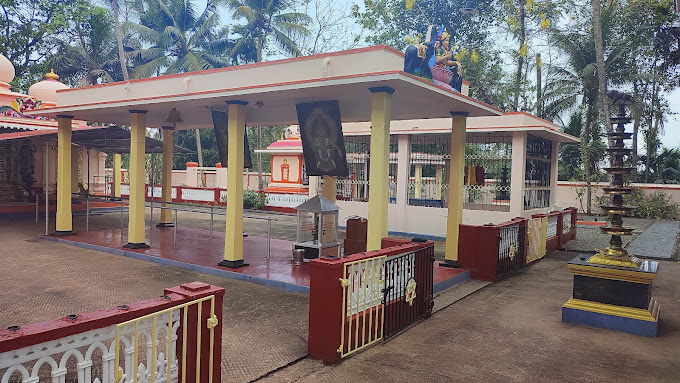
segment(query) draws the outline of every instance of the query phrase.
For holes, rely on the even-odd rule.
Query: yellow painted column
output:
[[[150,246],[145,243],[145,150],[146,116],[147,111],[143,110],[130,110],[131,122],[131,138],[130,161],[128,172],[130,181],[129,210],[128,243],[123,247],[130,248],[145,248]]]
[[[121,154],[117,153],[113,155],[113,199],[119,200],[121,196]]]
[[[227,101],[228,107],[228,156],[226,231],[225,236],[224,259],[218,265],[231,268],[236,268],[249,265],[243,259],[243,179],[244,155],[245,110],[246,101]]]
[[[371,137],[371,148],[370,163],[368,215],[367,251],[376,250],[381,248],[381,239],[387,236],[388,230],[389,176],[389,152],[391,108],[393,89],[384,87],[370,89],[372,94]]]
[[[324,175],[323,178],[324,182],[323,193],[323,197],[334,203],[336,202],[337,190],[337,177],[328,176]]]
[[[172,202],[172,175],[173,137],[173,132],[174,128],[171,126],[163,126],[163,138],[162,178],[162,202]],[[160,222],[155,226],[160,227],[173,227],[172,210],[170,209],[161,209],[161,215]]]
[[[452,118],[451,147],[450,145],[451,156],[450,165],[448,213],[447,222],[447,230],[445,250],[445,260],[439,263],[441,266],[452,267],[460,267],[458,260],[459,226],[462,222],[464,177],[466,126],[467,112],[451,112]]]
[[[56,230],[55,235],[73,235],[72,226],[72,210],[71,199],[72,187],[71,183],[72,171],[71,156],[72,158],[72,122],[73,116],[69,116],[57,115],[58,125],[57,184],[57,201],[56,224]]]
[[[415,164],[415,183],[414,198],[416,199],[420,199],[421,197],[422,181],[422,164]]]

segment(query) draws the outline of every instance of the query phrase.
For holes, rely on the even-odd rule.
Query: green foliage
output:
[[[680,212],[680,204],[674,202],[672,196],[662,191],[657,191],[650,193],[646,193],[642,188],[633,188],[633,194],[624,196],[624,205],[634,207],[633,217],[662,220],[673,220],[678,219]],[[595,201],[601,205],[610,205],[610,196],[598,196]]]
[[[123,79],[119,62],[115,35],[112,17],[108,10],[101,7],[93,6],[86,2],[80,2],[75,6],[76,10],[74,17],[71,21],[73,28],[73,42],[59,40],[57,53],[49,58],[46,65],[59,73],[63,82],[76,86],[83,86],[92,85],[102,82],[108,82],[119,81]]]
[[[15,68],[16,76],[12,84],[18,90],[26,91],[31,84],[39,80],[45,74],[44,60],[53,52],[54,38],[58,37],[64,39],[71,26],[68,21],[75,17],[76,4],[80,4],[81,0],[0,0],[0,52],[12,62]]]
[[[243,205],[244,209],[261,210],[264,206],[266,202],[266,195],[262,192],[257,192],[250,190],[244,190],[243,197]]]

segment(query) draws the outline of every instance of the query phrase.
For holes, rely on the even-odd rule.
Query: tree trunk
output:
[[[601,5],[600,0],[592,0],[594,37],[596,56],[596,61],[599,90],[599,97],[601,101],[601,105],[603,114],[606,132],[610,133],[613,130],[610,122],[610,105],[607,93],[607,87],[606,72],[604,54],[604,45],[602,32],[601,13]],[[611,146],[611,140],[608,140],[610,144]]]
[[[536,115],[541,118],[543,118],[542,109],[542,100],[541,102],[542,94],[542,84],[541,61],[541,54],[537,52],[536,57],[536,73],[537,77],[536,90]]]
[[[264,185],[262,171],[262,157],[261,153],[257,153],[257,159],[258,181],[258,190],[264,190]],[[262,61],[263,36],[259,36],[257,39],[257,61],[258,63]],[[260,126],[256,127],[257,137],[257,148],[261,150],[261,138],[262,130]]]
[[[587,104],[586,120],[583,133],[582,148],[582,157],[584,165],[586,186],[586,214],[591,214],[592,209],[592,205],[591,201],[592,197],[591,172],[591,167],[589,151],[590,132],[591,128],[593,111],[592,101]]]
[[[129,75],[127,69],[124,48],[123,49],[122,33],[120,28],[119,9],[118,0],[111,0],[113,11],[115,30],[118,48],[119,59],[122,71],[123,79],[127,81],[129,79]]]
[[[196,141],[197,150],[198,160],[199,167],[203,167],[203,159],[201,141],[200,135],[200,131],[199,129],[195,129]]]
[[[518,63],[515,82],[515,86],[514,103],[513,107],[514,111],[519,111],[519,98],[521,81],[522,75],[522,71],[524,63],[523,48],[526,42],[525,15],[525,8],[526,0],[520,0],[520,29],[519,44],[520,48],[518,58]]]
[[[634,124],[633,129],[631,161],[632,162],[633,172],[631,175],[631,182],[637,182],[638,180],[637,167],[638,169],[638,135],[641,118],[641,114],[638,110],[634,115]],[[639,98],[638,82],[634,81],[633,85],[634,85],[633,99],[637,101]]]

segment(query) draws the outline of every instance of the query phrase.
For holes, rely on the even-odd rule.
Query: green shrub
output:
[[[635,217],[652,219],[671,220],[677,219],[680,212],[680,204],[674,202],[671,196],[661,191],[656,191],[649,194],[645,193],[643,189],[638,188],[634,188],[632,194],[624,196],[624,205],[636,208],[631,215]],[[611,205],[610,197],[605,195],[596,197],[596,201],[598,205]]]
[[[266,201],[266,197],[264,193],[259,193],[254,191],[248,190],[244,190],[243,197],[243,207],[246,209],[261,210],[264,206]]]

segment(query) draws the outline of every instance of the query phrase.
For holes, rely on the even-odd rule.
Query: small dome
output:
[[[52,71],[46,74],[44,80],[32,85],[28,91],[28,95],[43,102],[52,103],[56,103],[56,94],[57,90],[66,89],[68,88],[68,86],[58,81],[59,76]]]
[[[4,55],[0,54],[0,82],[9,83],[12,81],[15,75],[15,70],[13,65]]]

